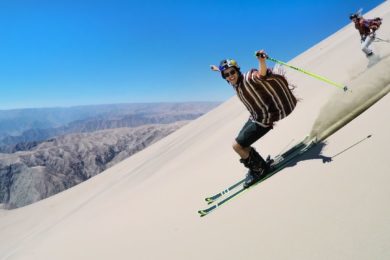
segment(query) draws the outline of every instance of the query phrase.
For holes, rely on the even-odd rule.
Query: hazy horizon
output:
[[[0,112],[12,111],[23,110],[32,110],[51,109],[59,109],[76,108],[85,107],[106,106],[113,106],[128,105],[135,104],[133,105],[142,104],[178,104],[189,103],[187,104],[194,103],[220,103],[225,102],[221,100],[219,101],[210,101],[204,100],[206,101],[165,101],[157,102],[159,101],[153,102],[131,102],[109,103],[103,103],[97,104],[97,103],[73,105],[50,106],[44,107],[20,107],[16,108],[2,109],[0,107]]]

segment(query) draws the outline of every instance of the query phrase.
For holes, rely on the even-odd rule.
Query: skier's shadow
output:
[[[323,163],[329,163],[332,161],[332,157],[329,157],[322,154],[322,152],[323,148],[328,144],[325,142],[319,142],[307,151],[301,155],[297,157],[292,159],[287,163],[286,164],[284,168],[292,167],[296,165],[297,165],[298,162],[308,160],[322,160]]]
[[[271,169],[270,172],[261,178],[258,182],[258,183],[262,182],[286,168],[295,166],[298,162],[308,160],[313,160],[318,159],[322,160],[323,163],[327,163],[332,161],[332,157],[330,157],[322,155],[322,151],[323,149],[327,144],[324,142],[320,142],[311,147],[310,149],[299,156],[293,158],[284,164],[280,168],[276,163],[274,170],[271,165]],[[290,152],[289,151],[289,150],[285,152],[286,153]],[[295,148],[291,148],[292,151]]]
[[[351,149],[362,142],[368,140],[366,139],[371,138],[372,135],[368,135],[368,136],[355,143],[334,155],[332,156],[326,156],[322,154],[323,147],[324,148],[327,144],[327,143],[323,141],[318,143],[313,146],[307,151],[300,155],[283,164],[282,168],[278,170],[278,167],[276,163],[276,171],[272,171],[264,177],[261,181],[262,181],[270,177],[278,172],[283,169],[286,168],[295,166],[298,162],[308,160],[322,160],[323,163],[330,163],[336,157]],[[290,152],[294,150],[294,148],[291,148],[291,149],[283,153],[285,154]]]

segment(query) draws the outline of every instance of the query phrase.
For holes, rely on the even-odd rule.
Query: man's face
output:
[[[238,73],[236,69],[234,68],[229,68],[227,69],[222,72],[224,76],[225,79],[229,81],[233,85],[237,83],[238,79]]]

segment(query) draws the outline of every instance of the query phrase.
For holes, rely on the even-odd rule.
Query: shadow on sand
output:
[[[293,166],[297,165],[297,163],[301,161],[312,160],[322,160],[323,163],[329,163],[333,161],[335,157],[336,157],[346,152],[351,149],[357,145],[370,138],[371,138],[372,135],[368,135],[368,136],[358,141],[341,151],[332,156],[329,156],[323,155],[322,151],[327,144],[328,143],[323,141],[318,143],[308,150],[301,155],[294,158],[287,162],[283,168],[293,167]]]

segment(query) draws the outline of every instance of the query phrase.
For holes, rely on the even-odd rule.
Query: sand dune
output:
[[[388,94],[375,103],[354,119],[327,138],[294,165],[285,169],[224,207],[203,218],[197,216],[197,210],[205,207],[204,197],[222,189],[244,176],[244,171],[231,147],[232,141],[247,118],[248,113],[235,97],[166,138],[90,180],[67,191],[30,206],[10,211],[0,211],[0,259],[301,259],[390,259],[390,210],[389,203],[390,163],[388,154],[390,126],[389,120],[390,100]],[[359,49],[359,36],[351,24],[295,58],[290,63],[349,85],[354,93],[340,93],[338,89],[294,71],[287,71],[288,79],[297,86],[296,93],[302,100],[292,115],[282,121],[255,145],[262,155],[275,155],[298,142],[310,133],[323,133],[340,118],[350,114],[379,91],[389,92],[389,59],[385,58],[372,66]],[[366,15],[384,17],[384,23],[378,35],[385,39],[390,33],[390,2],[387,1]],[[390,44],[374,44],[375,52],[383,58],[390,54]],[[338,111],[335,104],[349,103]],[[361,101],[355,102],[361,92]],[[323,158],[331,160],[325,164]]]

